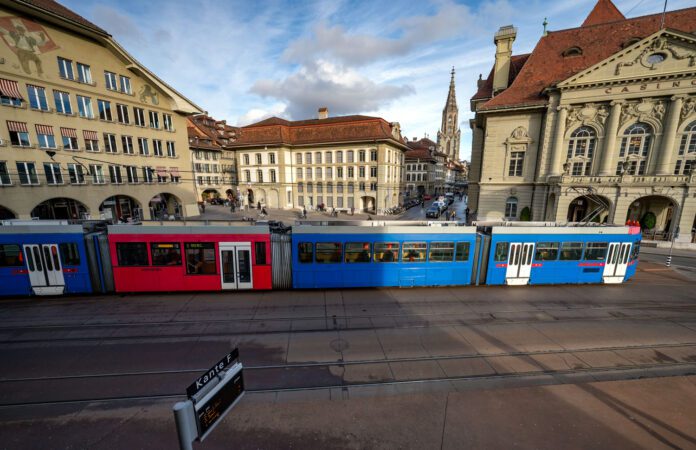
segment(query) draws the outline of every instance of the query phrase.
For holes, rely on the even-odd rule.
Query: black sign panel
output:
[[[196,405],[196,413],[198,425],[199,437],[204,438],[206,434],[228,411],[234,403],[242,394],[244,390],[243,370],[239,370],[228,382],[207,400],[203,403]]]
[[[211,381],[216,378],[218,374],[226,368],[233,364],[235,360],[239,358],[239,352],[237,347],[225,356],[187,388],[187,393],[188,397],[192,397]]]

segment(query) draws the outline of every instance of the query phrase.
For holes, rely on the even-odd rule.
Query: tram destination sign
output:
[[[203,374],[186,389],[188,398],[192,397],[212,381],[216,379],[220,373],[235,362],[239,357],[239,352],[238,348],[235,348],[207,371]]]
[[[244,387],[243,372],[241,364],[237,363],[226,371],[224,377],[218,385],[217,385],[198,402],[194,405],[199,440],[203,440],[234,406],[240,400],[244,393]]]

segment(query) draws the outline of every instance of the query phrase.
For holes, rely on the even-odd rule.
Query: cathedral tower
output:
[[[456,71],[452,68],[450,85],[446,104],[443,110],[441,127],[437,137],[437,143],[441,151],[447,154],[448,158],[459,161],[459,157],[460,137],[461,133],[459,128],[458,119],[458,110],[456,100],[454,75]]]

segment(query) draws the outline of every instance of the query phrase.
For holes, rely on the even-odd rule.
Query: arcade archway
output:
[[[0,205],[0,220],[5,220],[16,219],[17,217],[15,213],[9,209]]]
[[[102,218],[108,220],[112,220],[115,222],[127,222],[140,221],[143,217],[141,204],[135,199],[129,196],[123,195],[116,195],[108,198],[102,202],[99,208]]]
[[[43,201],[32,210],[30,216],[45,220],[68,220],[89,219],[89,214],[88,208],[82,203],[76,200],[69,198],[61,197],[59,198],[54,198]]]
[[[182,210],[182,201],[176,196],[169,193],[159,193],[151,198],[148,204],[151,218],[153,220],[169,220],[180,219],[183,217]]]
[[[603,223],[607,222],[611,206],[611,202],[606,197],[595,195],[593,196],[581,196],[574,199],[570,204],[568,208],[567,219],[568,222],[588,222]]]
[[[668,197],[657,195],[652,195],[639,198],[632,202],[627,211],[626,220],[637,221],[641,224],[641,229],[650,236],[656,239],[669,239],[671,235],[675,230],[676,224],[675,219],[677,211],[676,203],[672,199]]]

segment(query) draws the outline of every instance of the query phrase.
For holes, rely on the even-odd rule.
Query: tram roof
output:
[[[156,223],[149,224],[144,226],[140,225],[113,225],[108,227],[108,234],[136,234],[159,235],[190,234],[239,234],[243,235],[262,234],[269,234],[269,226],[253,225],[226,226],[214,225],[170,225],[165,222],[164,224]]]
[[[82,225],[70,225],[66,222],[58,221],[48,221],[44,222],[36,221],[3,221],[0,225],[0,234],[83,234],[83,229]]]
[[[586,227],[578,226],[539,226],[525,227],[519,226],[515,227],[503,226],[492,226],[492,235],[504,235],[533,234],[537,235],[541,234],[558,235],[566,234],[575,235],[610,235],[621,234],[625,235],[632,234],[629,226],[590,226]]]
[[[377,225],[373,226],[345,225],[326,227],[322,227],[307,225],[298,225],[292,227],[292,233],[305,235],[314,234],[363,234],[367,235],[390,234],[476,234],[476,227],[470,226],[459,226],[455,225],[443,226],[383,226]]]

